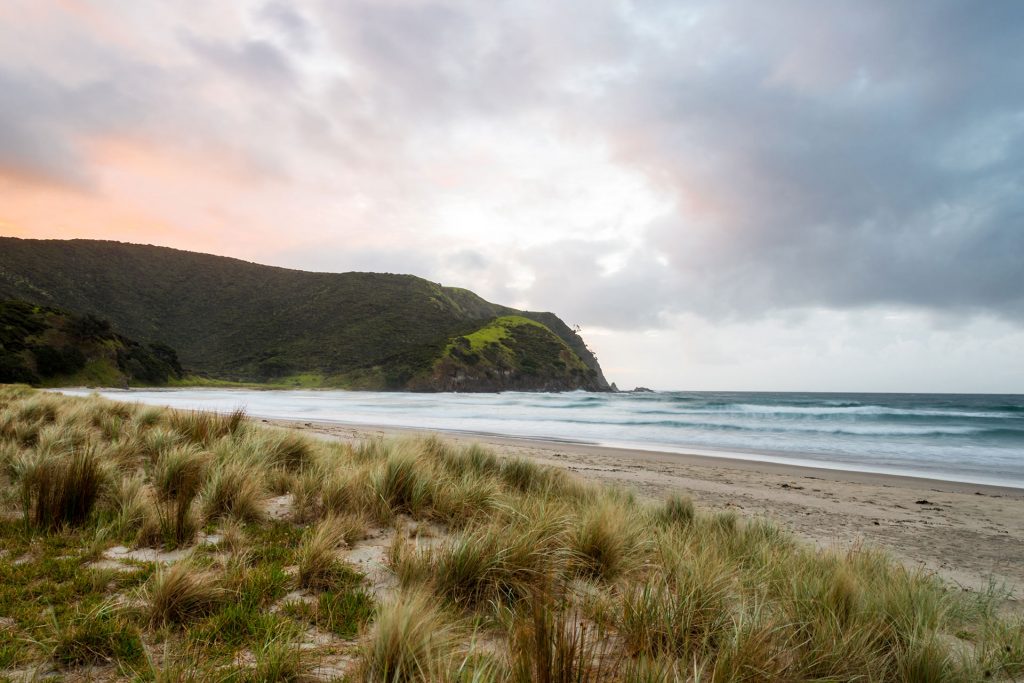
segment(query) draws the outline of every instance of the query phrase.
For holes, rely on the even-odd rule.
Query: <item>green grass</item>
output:
[[[523,460],[501,458],[479,447],[461,448],[434,438],[398,442],[326,443],[251,423],[242,414],[214,415],[129,406],[94,398],[66,398],[13,387],[0,390],[0,680],[15,667],[55,667],[75,681],[94,665],[98,679],[265,681],[306,680],[320,657],[348,658],[350,680],[527,682],[544,681],[943,681],[1011,681],[1024,675],[1024,620],[1005,611],[1003,591],[968,593],[945,584],[935,575],[909,569],[872,548],[815,549],[765,520],[700,509],[682,494],[656,504]],[[34,478],[45,462],[69,463],[81,453],[89,453],[104,483],[89,506],[60,502],[36,523]],[[143,548],[173,546],[186,555],[169,563],[92,564],[117,542]],[[271,491],[295,503],[283,519],[241,513],[236,494],[244,490],[254,511]],[[380,545],[387,567],[364,577],[351,555]],[[173,534],[181,501],[194,534]],[[215,545],[199,545],[198,529],[221,537]],[[244,484],[224,474],[245,472]]]

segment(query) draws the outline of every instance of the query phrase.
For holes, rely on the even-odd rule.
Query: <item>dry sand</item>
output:
[[[485,443],[501,456],[519,456],[572,471],[584,478],[632,488],[642,497],[657,499],[677,491],[691,496],[700,506],[717,509],[733,508],[745,515],[768,517],[820,546],[845,548],[858,543],[884,548],[909,565],[924,567],[965,588],[982,589],[992,580],[1015,589],[1012,607],[1024,608],[1024,490],[1011,488],[794,466],[727,458],[602,447],[582,444],[446,432],[445,437],[460,443]],[[417,434],[423,431],[397,428],[270,420],[271,424],[298,429],[323,437],[349,440]]]

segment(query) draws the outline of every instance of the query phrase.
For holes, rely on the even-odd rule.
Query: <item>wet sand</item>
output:
[[[735,509],[745,515],[768,517],[818,546],[843,548],[861,543],[885,549],[909,565],[924,567],[965,588],[980,589],[992,580],[1016,589],[1011,606],[1024,608],[1024,490],[1011,488],[890,475],[853,472],[728,458],[603,447],[584,444],[448,432],[443,436],[458,443],[485,443],[501,456],[520,456],[569,470],[585,478],[631,488],[644,498],[659,499],[677,491],[692,497],[699,506],[716,509]],[[327,423],[268,420],[271,424],[298,429],[323,437],[349,440],[422,434],[423,430]]]

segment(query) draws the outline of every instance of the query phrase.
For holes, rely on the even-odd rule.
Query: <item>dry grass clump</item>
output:
[[[22,488],[22,497],[26,518],[38,528],[51,530],[65,524],[75,526],[82,525],[89,517],[100,495],[104,482],[104,474],[99,460],[93,448],[81,448],[67,454],[51,455],[38,453],[24,458],[18,472]]]
[[[690,498],[678,494],[674,494],[669,496],[661,506],[656,509],[655,516],[656,520],[665,525],[677,525],[686,526],[693,522],[696,515],[694,503]]]
[[[627,509],[613,501],[606,499],[595,503],[584,510],[572,536],[571,547],[576,556],[580,573],[588,577],[611,581],[637,566],[642,559],[644,534],[636,519]]]
[[[228,517],[247,522],[257,522],[265,517],[264,503],[266,499],[266,492],[260,471],[237,462],[224,462],[215,466],[208,476],[201,492],[202,510],[207,519],[216,519]]]
[[[303,470],[313,464],[317,446],[308,438],[297,432],[286,430],[267,430],[260,433],[260,450],[268,463],[272,466],[294,472]]]
[[[159,503],[158,518],[161,534],[165,542],[174,545],[188,544],[194,538],[200,525],[200,520],[193,504],[203,485],[209,460],[209,455],[190,444],[171,447],[160,456],[153,469],[152,476]]]
[[[374,471],[370,481],[370,485],[374,493],[386,506],[388,516],[401,513],[416,515],[423,512],[432,502],[432,491],[431,480],[415,453],[410,449],[395,449]]]
[[[453,667],[457,644],[457,635],[451,621],[428,595],[417,592],[398,594],[380,608],[362,647],[357,672],[357,679],[369,683],[402,683],[416,681],[448,681]]]
[[[184,440],[181,434],[172,428],[158,425],[155,425],[146,430],[141,439],[142,452],[149,456],[151,460],[155,461],[165,452],[172,448],[181,444]]]
[[[298,583],[301,587],[314,590],[328,590],[350,582],[353,572],[340,560],[340,551],[346,543],[346,534],[351,533],[349,524],[334,517],[327,517],[307,532],[296,553]]]
[[[141,529],[144,529],[155,510],[156,500],[152,490],[141,473],[137,472],[130,475],[114,479],[105,496],[105,507],[109,511],[111,530],[116,537],[122,538],[128,536],[137,538]]]
[[[219,438],[226,436],[239,436],[246,424],[246,416],[244,410],[239,409],[228,414],[221,414],[203,411],[172,411],[168,419],[169,427],[190,443],[205,447],[210,445]]]
[[[678,659],[700,661],[712,653],[722,644],[732,624],[733,595],[730,589],[733,578],[727,567],[710,561],[681,568],[671,574],[645,584],[634,584],[623,594],[620,629],[624,644],[632,654],[654,657],[668,655]]]
[[[184,625],[208,615],[227,597],[225,590],[221,587],[217,575],[209,571],[199,569],[182,560],[168,568],[158,569],[144,595],[148,604],[150,623],[157,625]]]
[[[438,547],[426,550],[413,550],[399,543],[393,546],[391,564],[403,585],[427,584],[439,595],[459,607],[474,607],[496,603],[513,604],[549,583],[552,577],[566,575],[572,553],[565,547],[569,520],[562,509],[552,506],[539,506],[532,511],[468,529]]]
[[[576,611],[566,609],[542,590],[532,596],[528,619],[521,620],[510,639],[511,681],[518,683],[595,683],[616,680],[623,659],[612,651],[612,644],[599,627],[589,623]]]

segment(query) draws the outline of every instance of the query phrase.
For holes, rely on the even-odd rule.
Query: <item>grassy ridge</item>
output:
[[[180,353],[183,366],[202,375],[223,380],[290,384],[293,378],[317,378],[316,386],[404,390],[415,377],[419,388],[429,390],[434,365],[452,339],[475,332],[500,315],[521,315],[540,322],[586,366],[586,372],[560,388],[608,389],[597,362],[580,337],[553,314],[517,311],[487,302],[468,290],[447,287],[414,276],[372,273],[313,273],[259,265],[238,260],[151,246],[84,240],[27,240],[0,237],[0,298],[15,298],[107,318],[120,330],[137,340],[166,342]]]
[[[349,444],[311,441],[295,433],[259,427],[240,414],[216,415],[131,406],[94,398],[74,399],[13,387],[0,390],[0,458],[4,516],[0,526],[0,672],[35,667],[75,675],[87,664],[98,679],[266,681],[291,680],[540,682],[545,681],[954,681],[1015,680],[1024,674],[1024,623],[998,615],[999,591],[975,595],[952,590],[932,575],[903,567],[870,548],[815,550],[765,521],[698,509],[684,496],[649,505],[622,491],[584,484],[563,472],[517,459],[502,459],[480,447],[456,448],[438,439]],[[164,562],[108,559],[128,552],[114,545],[177,551]],[[379,546],[382,568],[364,575],[348,558]]]
[[[445,348],[430,370],[413,378],[410,383],[411,389],[426,386],[447,390],[457,390],[466,385],[496,391],[511,389],[532,389],[557,390],[574,386],[594,388],[592,371],[566,343],[553,334],[544,324],[522,316],[502,316],[492,320],[473,332],[453,339]]]

